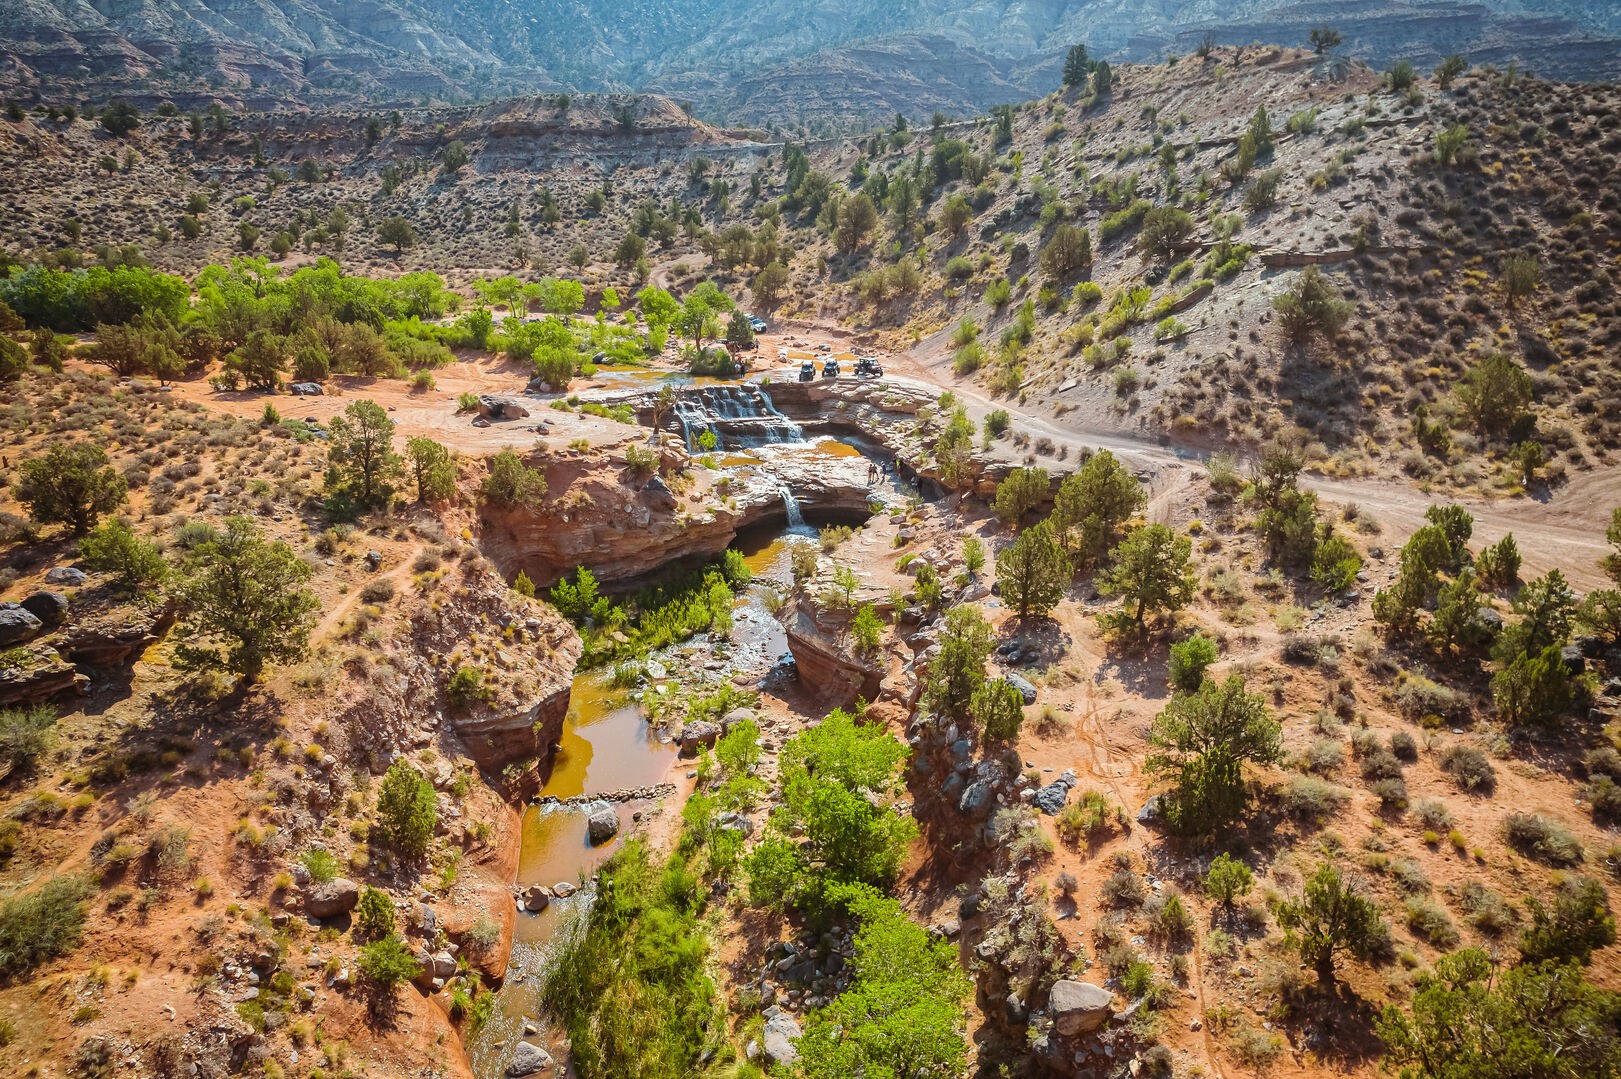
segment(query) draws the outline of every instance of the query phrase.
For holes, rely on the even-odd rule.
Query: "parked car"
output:
[[[857,358],[854,368],[854,375],[859,378],[877,378],[883,376],[883,369],[876,360],[869,357]]]
[[[830,359],[824,364],[823,371],[823,377],[827,379],[835,378],[839,376],[840,372],[838,361]]]
[[[808,360],[801,363],[799,375],[799,381],[804,382],[809,382],[814,380],[816,374],[814,362]]]
[[[754,332],[759,333],[767,329],[767,323],[762,319],[755,315],[749,314],[745,316]]]

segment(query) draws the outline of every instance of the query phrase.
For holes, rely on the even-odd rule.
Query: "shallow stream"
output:
[[[676,760],[677,746],[651,729],[633,691],[610,686],[611,667],[607,666],[577,674],[559,748],[540,794],[565,798],[655,785],[663,781]],[[787,637],[771,611],[771,594],[786,594],[792,584],[791,553],[794,543],[816,543],[817,529],[803,525],[791,529],[763,530],[742,536],[732,545],[744,555],[755,581],[738,595],[730,639],[717,643],[704,634],[653,655],[641,693],[678,692],[675,678],[650,676],[659,673],[682,672],[682,682],[718,684],[746,674],[748,687],[758,684],[787,653]],[[523,1035],[525,1020],[536,1020],[539,974],[544,968],[551,943],[566,920],[593,900],[587,886],[567,899],[554,900],[542,914],[518,913],[508,973],[489,1023],[468,1047],[474,1072],[481,1079],[501,1079]],[[530,805],[523,811],[517,885],[585,883],[634,830],[631,814],[655,808],[650,803],[619,803],[622,831],[613,841],[594,848],[588,841],[584,808]],[[853,447],[823,439],[797,447],[773,447],[778,452],[801,452],[811,459],[860,455]],[[528,1040],[545,1041],[555,1058],[564,1059],[555,1040],[542,1034]]]

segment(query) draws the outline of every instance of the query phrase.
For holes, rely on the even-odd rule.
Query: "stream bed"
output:
[[[678,692],[675,678],[654,675],[681,672],[683,685],[719,684],[747,674],[750,687],[769,676],[787,652],[787,636],[771,611],[772,593],[785,595],[792,584],[791,554],[794,543],[817,543],[817,529],[802,525],[742,535],[735,544],[754,574],[754,582],[737,593],[733,630],[725,642],[700,635],[649,656],[648,677],[638,691],[610,686],[611,666],[578,673],[573,683],[571,703],[558,750],[540,793],[561,798],[651,786],[662,782],[676,762],[677,745],[650,728],[636,693]],[[468,1047],[472,1068],[478,1079],[501,1079],[524,1035],[526,1021],[535,1021],[541,1030],[527,1039],[545,1046],[560,1063],[567,1057],[538,1015],[539,980],[558,930],[593,900],[590,877],[635,831],[631,814],[656,808],[651,803],[620,802],[621,832],[610,842],[592,847],[587,836],[587,813],[582,806],[530,805],[523,810],[517,885],[570,883],[587,885],[566,899],[554,899],[541,914],[518,912],[508,973],[489,1022]],[[806,454],[843,456],[860,452],[826,441],[805,445]],[[544,1075],[573,1074],[553,1068]]]

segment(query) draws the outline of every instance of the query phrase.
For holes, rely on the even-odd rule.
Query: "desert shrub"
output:
[[[1396,704],[1404,716],[1410,719],[1419,720],[1426,716],[1435,715],[1453,722],[1465,722],[1470,714],[1469,698],[1465,694],[1416,675],[1408,675],[1395,690]]]
[[[1613,821],[1621,817],[1621,785],[1607,775],[1594,776],[1583,789],[1583,796],[1588,802],[1595,820]]]
[[[1059,815],[1056,825],[1059,837],[1072,844],[1078,844],[1083,838],[1089,843],[1096,843],[1112,830],[1120,812],[1101,791],[1090,790],[1083,793],[1076,802],[1067,805]]]
[[[57,720],[56,709],[47,703],[0,709],[0,755],[18,772],[27,772],[51,746],[52,730]]]
[[[1437,832],[1443,832],[1451,829],[1453,822],[1452,814],[1443,803],[1435,799],[1421,799],[1414,808],[1415,814],[1427,829]]]
[[[1399,777],[1377,779],[1369,784],[1369,791],[1379,798],[1382,807],[1389,810],[1398,810],[1406,807],[1407,801],[1407,790],[1404,779]]]
[[[1593,949],[1615,943],[1616,925],[1604,887],[1595,880],[1583,877],[1562,881],[1549,907],[1533,896],[1529,901],[1533,923],[1523,932],[1520,946],[1525,960],[1531,964],[1548,960],[1589,962]]]
[[[1140,907],[1146,899],[1146,890],[1142,879],[1134,872],[1123,867],[1110,876],[1099,889],[1099,901],[1104,907],[1114,909],[1128,909]]]
[[[1416,898],[1408,901],[1405,909],[1408,928],[1420,939],[1443,951],[1456,947],[1460,939],[1458,932],[1446,910],[1430,899]]]
[[[1551,866],[1567,866],[1580,863],[1584,856],[1583,848],[1574,835],[1558,821],[1541,814],[1514,813],[1508,816],[1503,823],[1503,836],[1506,843],[1527,857]]]
[[[388,991],[400,984],[416,977],[421,972],[421,967],[411,949],[397,933],[392,933],[361,948],[357,967],[368,983],[381,990]]]
[[[405,760],[398,760],[390,767],[383,780],[377,802],[377,833],[385,846],[412,860],[419,860],[425,855],[438,822],[437,802],[432,784]]]
[[[301,863],[314,882],[323,884],[329,883],[337,878],[341,867],[337,858],[323,847],[313,847],[302,855]]]
[[[1606,746],[1590,751],[1584,758],[1585,769],[1589,777],[1603,776],[1621,782],[1621,754],[1613,748]]]
[[[1217,645],[1214,640],[1200,632],[1196,632],[1186,639],[1172,644],[1169,651],[1168,677],[1174,690],[1183,693],[1192,693],[1198,690],[1203,680],[1206,669],[1215,661],[1218,655]]]
[[[1214,859],[1204,881],[1204,891],[1207,897],[1229,907],[1239,898],[1249,893],[1253,885],[1253,873],[1246,864],[1226,852]]]
[[[1312,776],[1294,774],[1279,794],[1280,803],[1285,813],[1299,821],[1320,824],[1337,812],[1349,801],[1350,793],[1347,789]]]
[[[397,921],[397,912],[393,901],[387,892],[369,885],[362,888],[356,909],[352,928],[357,939],[370,942],[383,939],[395,932]]]
[[[1489,793],[1495,788],[1495,771],[1485,754],[1478,748],[1453,743],[1444,750],[1439,759],[1439,765],[1461,789],[1471,792]]]
[[[1465,913],[1466,921],[1478,931],[1489,936],[1497,936],[1511,928],[1518,922],[1518,916],[1512,907],[1498,894],[1477,881],[1469,881],[1464,884],[1459,893],[1459,901]]]
[[[1390,752],[1398,760],[1404,762],[1412,762],[1417,760],[1418,753],[1416,741],[1411,734],[1404,731],[1399,731],[1392,734],[1390,740]]]
[[[1174,942],[1188,939],[1192,931],[1193,920],[1180,893],[1173,888],[1167,888],[1148,901],[1144,912],[1148,919],[1151,931],[1162,940]]]
[[[34,891],[15,896],[0,905],[0,979],[13,979],[42,963],[71,951],[79,943],[86,914],[86,899],[92,890],[87,882],[80,877],[58,876],[50,879]]]

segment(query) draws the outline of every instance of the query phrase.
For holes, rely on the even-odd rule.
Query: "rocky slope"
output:
[[[1055,84],[1065,49],[1078,40],[1113,60],[1140,60],[1191,49],[1208,34],[1225,43],[1302,44],[1310,27],[1330,18],[1346,36],[1350,55],[1382,65],[1402,56],[1424,63],[1458,50],[1495,62],[1516,58],[1549,76],[1604,79],[1621,73],[1618,10],[1589,0],[1533,5],[1504,0],[1473,4],[1416,0],[1368,0],[1332,6],[1276,0],[1217,6],[1190,0],[1145,5],[1113,0],[1077,0],[1045,5],[989,5],[947,0],[886,8],[851,2],[804,5],[768,0],[726,6],[709,0],[637,1],[607,13],[584,3],[552,3],[523,11],[492,0],[379,0],[353,8],[318,0],[263,0],[224,7],[191,7],[167,0],[130,7],[97,8],[64,0],[5,0],[0,5],[0,70],[14,87],[94,88],[99,94],[163,92],[187,101],[223,100],[256,107],[293,101],[458,101],[540,89],[668,91],[692,98],[706,114],[827,129],[901,113],[922,118],[936,109],[969,113],[1043,92]]]

